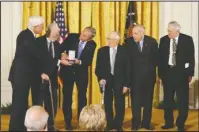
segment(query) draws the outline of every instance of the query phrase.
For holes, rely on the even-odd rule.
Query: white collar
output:
[[[53,42],[54,42],[56,41],[50,40],[47,36],[46,38],[48,43]]]
[[[175,38],[176,42],[178,42],[179,36],[179,35],[176,37]],[[172,38],[172,40],[173,40],[173,39]]]
[[[114,47],[110,47],[110,49],[115,49],[117,52],[118,45]]]
[[[80,44],[82,41],[85,45],[87,42],[88,41],[84,41],[80,40]]]

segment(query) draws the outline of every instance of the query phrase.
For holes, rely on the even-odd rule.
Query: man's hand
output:
[[[106,84],[106,80],[105,79],[101,79],[99,83],[101,84],[99,85],[105,85]]]
[[[75,63],[76,64],[80,65],[80,60],[78,59],[74,59]]]
[[[68,59],[68,55],[67,55],[66,51],[62,53],[61,56],[61,60],[67,60]]]
[[[43,73],[42,72],[41,78],[44,80],[49,80],[49,76],[47,74]]]
[[[127,87],[123,87],[123,94],[126,94],[128,90],[128,88]]]
[[[192,78],[192,76],[189,76],[188,79],[189,82],[191,82]]]
[[[63,60],[65,59],[61,60],[61,64],[62,64],[66,66],[71,66],[72,64],[67,60]]]

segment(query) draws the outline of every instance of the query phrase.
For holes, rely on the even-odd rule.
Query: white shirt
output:
[[[82,50],[85,48],[87,41],[84,41],[82,45],[83,45],[82,49],[83,48]],[[80,39],[79,44],[82,42]],[[80,66],[82,62],[81,61],[80,59]]]
[[[117,49],[118,46],[115,47],[111,47],[109,48],[110,54],[110,63],[112,66],[113,59],[112,61],[113,57],[112,59],[113,49],[115,49],[117,54]]]
[[[170,51],[168,64],[172,66],[173,65],[172,60],[173,48],[172,44],[173,46],[173,39],[170,39]],[[176,44],[178,44],[178,40],[179,36],[178,36],[174,39],[176,40]]]
[[[141,52],[142,51],[144,42],[144,35],[142,39],[139,43],[141,48]]]
[[[53,54],[53,58],[55,58],[55,53],[54,46],[54,42],[52,41],[53,42],[52,47]],[[50,41],[47,37],[46,40],[47,38],[47,43],[48,49],[49,51],[49,48],[51,40]],[[58,60],[57,65],[58,67],[60,65],[61,61],[62,60]]]
[[[86,46],[87,41],[84,41],[82,45],[84,46],[82,47],[84,50],[85,44]],[[80,39],[79,44],[82,42]]]

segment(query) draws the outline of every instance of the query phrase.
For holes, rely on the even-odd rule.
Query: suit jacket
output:
[[[150,81],[155,81],[156,79],[156,68],[158,61],[158,45],[155,39],[149,36],[145,35],[142,49],[142,52],[139,52],[138,47],[133,38],[134,37],[130,37],[125,40],[125,42],[124,47],[125,47],[129,57],[130,57],[131,69],[131,76],[132,80],[131,83],[137,82],[137,78],[139,81],[139,76],[144,76],[149,77],[147,78],[152,80]]]
[[[16,79],[16,80],[19,79],[26,79],[32,76],[37,70],[35,67],[35,63],[39,60],[45,63],[45,60],[40,56],[43,56],[39,54],[42,53],[37,51],[40,49],[37,49],[36,44],[36,40],[32,32],[28,29],[27,29],[20,32],[17,38],[16,49],[15,56],[13,61],[11,67],[8,80],[12,82]],[[44,69],[43,73],[50,74],[49,71],[45,70]],[[23,80],[25,81],[27,80]]]
[[[195,56],[194,58],[194,45],[192,37],[184,34],[180,33],[178,40],[177,46],[176,57],[176,66],[179,72],[179,76],[194,76]],[[165,77],[165,75],[167,75],[169,67],[170,67],[168,63],[169,59],[170,47],[170,38],[166,35],[160,39],[159,51],[159,55],[158,74],[160,78]],[[188,63],[189,65],[189,67],[187,68],[185,68],[185,64]]]
[[[60,52],[60,45],[57,41],[53,42],[54,46],[55,57],[53,59],[52,55],[50,55],[48,51],[48,47],[47,38],[46,35],[39,37],[38,36],[37,41],[36,39],[38,49],[41,49],[38,51],[43,52],[39,54],[42,54],[44,59],[48,61],[48,65],[41,66],[42,62],[38,62],[37,65],[38,70],[39,68],[39,74],[41,75],[44,70],[44,69],[51,70],[52,70],[50,76],[51,81],[52,81],[57,84],[57,77],[58,67],[57,65],[61,55]]]
[[[67,75],[71,76],[70,75],[75,73],[80,74],[84,74],[86,78],[87,75],[88,77],[88,65],[89,67],[92,63],[93,58],[95,49],[96,47],[96,43],[92,40],[91,40],[87,42],[82,52],[80,57],[81,63],[81,65],[77,65],[75,64],[72,66],[61,66],[60,73],[61,77],[65,77]],[[65,51],[68,55],[69,50],[74,50],[76,54],[75,56],[77,59],[78,53],[79,39],[80,34],[71,33],[71,34],[67,35],[69,36],[64,41],[60,48],[61,53]]]
[[[121,89],[125,86],[129,88],[130,84],[130,67],[128,57],[125,50],[123,46],[119,45],[118,44],[117,52],[115,60],[114,71],[114,85],[116,89],[118,89],[123,90]],[[109,48],[110,47],[107,46],[103,47],[98,50],[96,66],[95,73],[99,81],[102,79],[104,79],[107,81],[108,81],[111,74],[110,54]]]

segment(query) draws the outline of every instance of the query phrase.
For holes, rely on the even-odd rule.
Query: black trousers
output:
[[[24,125],[25,115],[28,108],[28,99],[30,87],[31,87],[31,90],[33,90],[32,97],[34,98],[33,102],[33,106],[34,105],[39,103],[38,97],[38,93],[39,87],[34,87],[36,80],[34,80],[35,78],[31,74],[20,72],[22,73],[15,74],[14,76],[14,80],[12,83],[11,81],[13,93],[12,94],[12,107],[10,121],[9,127],[9,131],[25,131],[26,129]],[[37,97],[36,95],[37,93]]]
[[[189,86],[188,77],[184,74],[186,73],[181,72],[175,67],[171,68],[169,68],[169,70],[167,74],[164,78],[162,78],[164,90],[164,114],[165,124],[173,124],[174,120],[173,114],[174,98],[175,93],[176,93],[177,99],[177,105],[179,112],[176,122],[176,125],[179,127],[184,127],[184,125],[188,115],[188,108],[189,90]]]
[[[81,111],[84,106],[86,106],[87,102],[86,91],[87,93],[88,80],[88,76],[84,75],[86,74],[77,73],[76,74],[72,74],[64,76],[64,78],[62,75],[63,83],[63,109],[64,117],[66,124],[71,124],[72,116],[72,96],[74,84],[75,82],[77,87],[78,93],[78,120]],[[67,72],[66,74],[68,74]]]
[[[124,120],[125,104],[125,100],[124,96],[122,92],[122,88],[115,87],[114,84],[114,76],[110,75],[109,79],[107,81],[105,89],[105,94],[104,101],[106,117],[107,123],[107,127],[113,127],[117,129],[118,129],[122,128],[123,120]],[[114,119],[113,112],[113,96],[115,100],[115,117]]]
[[[32,77],[33,79],[31,81],[31,89],[32,101],[32,105],[40,105],[40,98],[38,98],[38,96],[41,91],[40,90],[41,78],[41,74],[37,73],[35,73]]]
[[[145,76],[142,76],[140,79],[138,75],[138,79],[137,77],[134,82],[135,82],[133,86],[132,84],[131,94],[131,98],[132,114],[132,127],[138,127],[141,125],[143,125],[147,127],[149,126],[151,122],[152,112],[152,104],[153,100],[154,86],[155,82],[151,79],[149,78],[145,78]],[[143,115],[142,113],[142,106],[143,108]],[[142,114],[143,116],[141,117]],[[144,75],[143,73],[142,75]]]
[[[55,130],[54,125],[54,119],[56,115],[57,111],[57,90],[58,86],[57,81],[52,81],[51,83],[52,87],[51,85],[52,95],[52,101],[51,98],[49,86],[48,84],[47,87],[44,88],[46,89],[40,90],[40,104],[42,107],[44,103],[44,107],[46,111],[47,111],[49,115],[48,122],[48,130],[51,131]],[[53,116],[52,109],[54,109],[54,118]]]

